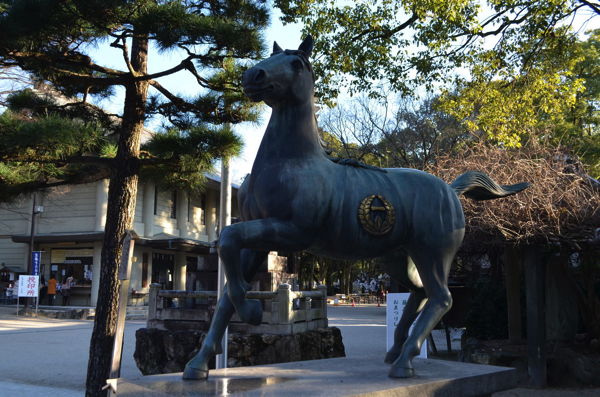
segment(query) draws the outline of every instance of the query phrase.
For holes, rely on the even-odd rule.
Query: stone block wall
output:
[[[237,367],[341,357],[345,357],[345,350],[340,330],[336,326],[289,335],[251,334],[229,333],[228,338],[228,367]],[[134,357],[137,366],[144,375],[167,373],[182,372],[187,362],[198,353],[206,335],[204,331],[175,331],[143,328],[136,331],[136,346]]]

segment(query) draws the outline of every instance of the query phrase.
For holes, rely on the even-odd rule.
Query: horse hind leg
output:
[[[394,341],[393,345],[387,353],[384,362],[392,365],[399,357],[403,347],[409,335],[410,328],[414,322],[427,299],[423,288],[417,288],[419,289],[412,290],[403,311],[400,321],[396,327],[394,334]]]
[[[415,323],[413,330],[404,344],[400,355],[393,364],[387,376],[397,378],[407,378],[414,377],[414,369],[412,363],[413,358],[419,354],[423,343],[436,325],[447,311],[451,308],[452,300],[450,293],[447,288],[436,292],[433,296],[429,297],[420,315]]]
[[[447,285],[447,278],[452,260],[462,238],[462,234],[458,233],[455,237],[460,237],[455,249],[446,250],[440,249],[427,249],[422,247],[416,254],[410,253],[415,262],[427,296],[427,301],[416,321],[413,329],[403,346],[401,353],[390,369],[388,376],[396,378],[408,378],[414,376],[414,369],[412,363],[413,358],[419,354],[423,343],[436,325],[452,306],[452,298]]]
[[[400,250],[389,256],[380,259],[380,262],[390,276],[394,280],[411,291],[410,296],[406,303],[400,320],[394,332],[394,341],[393,345],[387,353],[384,362],[390,364],[394,363],[400,355],[404,344],[408,338],[410,328],[420,312],[427,298],[415,265],[406,252]],[[388,305],[392,303],[388,302]]]

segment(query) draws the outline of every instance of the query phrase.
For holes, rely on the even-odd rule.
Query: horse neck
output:
[[[307,104],[299,106],[279,106],[274,108],[258,152],[257,157],[258,166],[262,163],[280,159],[288,161],[304,161],[316,157],[323,157],[323,149],[318,135],[313,103],[311,102]]]

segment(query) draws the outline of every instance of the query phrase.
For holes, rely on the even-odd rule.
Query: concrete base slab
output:
[[[414,359],[415,377],[410,379],[394,379],[387,376],[390,366],[383,363],[384,355],[372,355],[360,359],[340,358],[217,370],[211,370],[207,381],[183,381],[180,373],[148,376],[135,379],[118,379],[117,395],[130,397],[189,396],[221,396],[225,395],[244,396],[328,396],[446,396],[451,397],[488,396],[495,392],[516,388],[516,374],[514,369],[509,368],[426,359]]]

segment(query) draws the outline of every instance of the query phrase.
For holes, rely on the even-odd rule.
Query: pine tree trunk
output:
[[[125,104],[117,154],[110,179],[104,240],[101,253],[101,267],[97,306],[91,342],[87,374],[86,397],[99,396],[105,397],[108,393],[102,390],[110,374],[112,353],[115,336],[120,281],[118,279],[123,239],[127,230],[133,227],[134,213],[138,183],[138,159],[145,114],[148,85],[147,81],[136,81],[132,75],[126,85]],[[131,52],[131,63],[137,77],[147,74],[148,37],[133,37]]]

